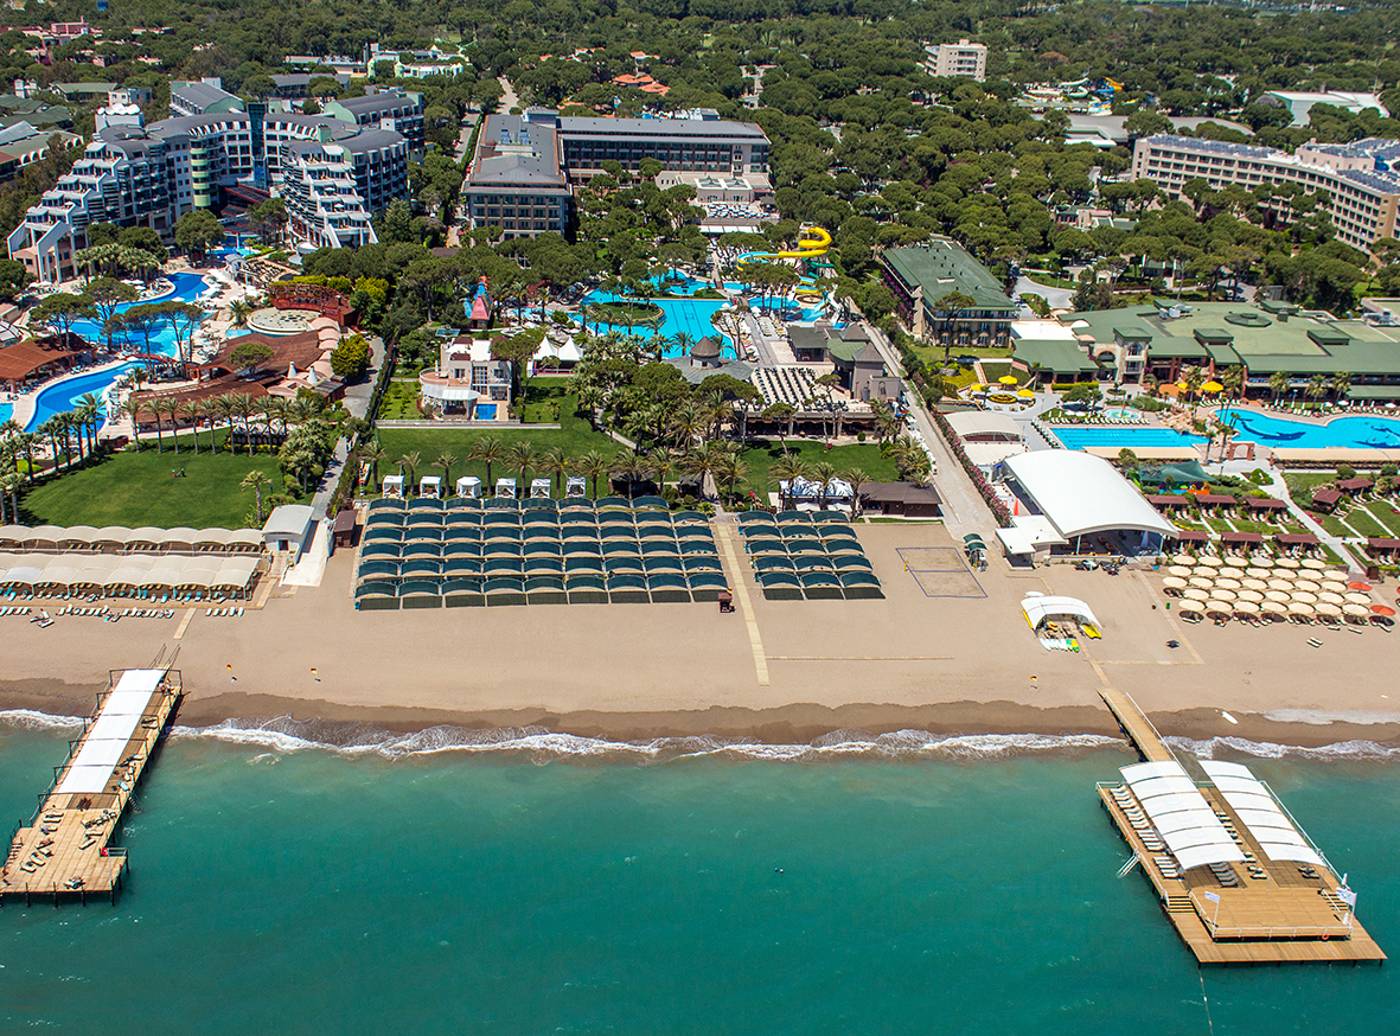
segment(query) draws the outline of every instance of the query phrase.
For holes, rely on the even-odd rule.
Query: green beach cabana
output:
[[[757,578],[766,599],[773,600],[800,600],[802,595],[801,583],[796,574],[789,572],[775,571],[759,574]]]
[[[568,599],[562,575],[547,574],[530,576],[526,578],[524,586],[526,597],[529,604],[567,604]]]
[[[662,573],[647,576],[647,585],[651,601],[657,603],[688,603],[693,599],[686,579],[683,575]]]
[[[728,591],[728,583],[721,572],[698,572],[687,575],[687,581],[693,601],[706,602],[717,600],[720,593]]]
[[[605,579],[601,575],[581,574],[571,574],[565,579],[569,604],[607,604],[609,600]]]
[[[441,585],[440,580],[428,579],[416,579],[402,581],[399,588],[399,599],[401,607],[405,609],[416,608],[437,608],[442,606]]]
[[[517,576],[497,576],[484,579],[483,589],[487,607],[517,605],[527,604],[523,579]]]
[[[867,572],[852,571],[840,573],[839,578],[845,597],[849,599],[881,599],[885,597],[878,580],[874,575]]]
[[[389,582],[368,582],[357,587],[354,594],[356,610],[391,610],[399,608],[398,591],[397,585]]]
[[[804,595],[809,599],[841,599],[844,595],[841,583],[834,573],[829,572],[810,572],[800,575],[801,584]]]

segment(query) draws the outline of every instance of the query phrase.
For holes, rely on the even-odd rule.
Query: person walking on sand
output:
[[[226,664],[226,669],[228,673],[231,682],[237,682],[237,678],[233,672],[233,668],[231,663]]]

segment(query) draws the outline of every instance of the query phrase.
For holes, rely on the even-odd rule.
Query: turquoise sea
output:
[[[1131,759],[1112,747],[995,756],[958,749],[811,754],[782,761],[725,753],[662,759],[635,753],[567,758],[547,752],[437,753],[391,758],[317,750],[283,751],[203,737],[173,737],[149,772],[123,837],[134,867],[119,903],[0,909],[0,1032],[293,1033],[885,1033],[1184,1034],[1383,1033],[1400,1031],[1400,970],[1395,966],[1198,970],[1158,910],[1141,875],[1114,878],[1125,850],[1096,803],[1092,785]],[[1400,766],[1388,762],[1250,759],[1360,893],[1359,915],[1386,949],[1400,953]],[[24,816],[64,751],[64,732],[0,724],[0,817]]]

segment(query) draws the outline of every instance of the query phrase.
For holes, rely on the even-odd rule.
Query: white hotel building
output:
[[[1371,138],[1347,144],[1306,144],[1292,154],[1276,149],[1169,135],[1159,135],[1137,140],[1130,174],[1135,179],[1150,179],[1171,197],[1179,197],[1186,182],[1204,178],[1215,190],[1230,185],[1253,187],[1259,184],[1299,184],[1309,191],[1324,191],[1328,198],[1325,208],[1336,227],[1338,240],[1369,253],[1376,240],[1397,235],[1397,203],[1400,199],[1400,175],[1391,169],[1400,159],[1400,141]]]

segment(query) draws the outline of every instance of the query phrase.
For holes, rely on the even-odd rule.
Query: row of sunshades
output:
[[[691,542],[713,543],[713,536],[706,528],[676,529],[661,524],[636,527],[571,528],[465,527],[450,526],[445,528],[415,527],[407,529],[379,526],[368,527],[362,538],[363,543],[452,542],[480,542],[499,540],[521,543],[536,540],[556,542],[606,542],[621,541],[666,543]]]
[[[484,541],[460,539],[452,539],[444,541],[375,541],[362,546],[360,559],[411,557],[561,557],[565,558],[629,556],[648,557],[678,557],[716,556],[714,543],[700,539],[677,541],[638,541],[634,539],[605,540],[528,540],[488,539]]]
[[[369,513],[400,511],[464,511],[553,512],[621,510],[625,511],[660,510],[669,512],[670,505],[663,497],[651,495],[630,500],[622,497],[604,497],[595,501],[582,497],[557,500],[543,498],[527,499],[454,497],[450,498],[418,497],[408,500],[393,498],[381,498],[370,501]],[[678,514],[700,514],[692,511]]]
[[[836,511],[782,511],[776,515],[758,510],[741,513],[739,528],[758,583],[766,598],[775,600],[848,598],[853,600],[885,597],[870,563],[844,514]]]
[[[712,555],[681,558],[674,556],[644,558],[630,555],[602,558],[597,556],[564,558],[552,557],[515,558],[499,557],[483,559],[457,556],[446,558],[427,557],[362,559],[357,569],[357,582],[444,576],[557,574],[561,575],[634,573],[647,574],[676,573],[695,574],[723,571],[718,558]],[[840,571],[862,571],[858,568],[844,568]]]
[[[455,576],[449,578],[362,582],[355,590],[355,607],[361,610],[549,604],[649,603],[682,603],[694,601],[714,601],[729,590],[722,571],[647,575],[620,573],[609,575],[590,574],[514,576]]]
[[[572,510],[560,512],[532,510],[522,511],[485,510],[371,510],[366,521],[366,527],[463,526],[486,526],[525,527],[540,526],[569,527],[573,526],[594,527],[659,524],[685,528],[693,527],[706,528],[710,522],[702,513],[691,511],[673,513],[656,509],[635,510]]]

